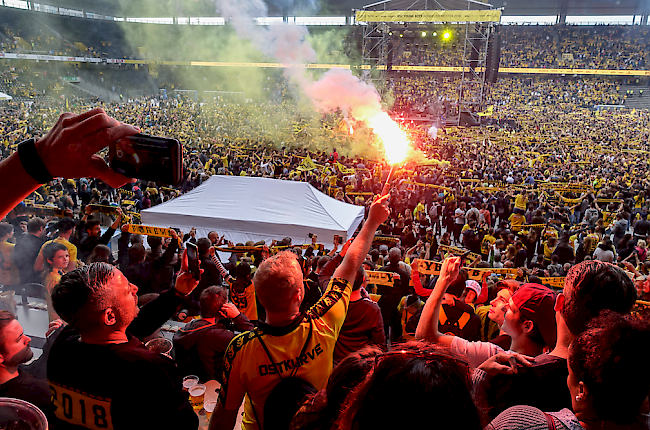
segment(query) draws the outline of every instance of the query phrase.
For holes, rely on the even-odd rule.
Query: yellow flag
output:
[[[477,114],[479,116],[492,116],[493,114],[494,109],[494,105],[490,105],[486,110]]]

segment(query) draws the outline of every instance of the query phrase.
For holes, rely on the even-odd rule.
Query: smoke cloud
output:
[[[433,125],[429,128],[428,132],[429,136],[433,139],[437,139],[438,129],[435,125]]]

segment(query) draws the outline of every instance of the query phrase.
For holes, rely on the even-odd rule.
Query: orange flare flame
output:
[[[406,133],[402,130],[396,122],[392,120],[386,112],[380,112],[368,118],[367,122],[374,132],[383,142],[385,155],[388,162],[393,165],[402,162],[406,157],[409,149],[410,143]]]

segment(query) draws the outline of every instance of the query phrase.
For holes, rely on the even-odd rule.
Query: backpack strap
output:
[[[313,323],[310,318],[310,327],[307,338],[299,355],[299,357],[304,354],[309,343],[311,339],[313,330]],[[272,365],[275,365],[275,362],[270,353],[266,345],[261,336],[257,337],[264,350]],[[259,429],[262,430],[261,424],[254,407],[252,400],[247,391],[246,395],[248,396],[252,411]],[[298,369],[296,366],[291,373],[290,377],[294,377]],[[275,373],[280,377],[281,381],[283,378],[279,371]]]

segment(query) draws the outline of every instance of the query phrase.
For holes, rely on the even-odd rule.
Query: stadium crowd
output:
[[[648,64],[647,51],[648,29],[642,26],[606,26],[558,25],[548,26],[532,25],[512,26],[501,26],[500,37],[502,41],[500,63],[501,67],[554,68],[600,69],[619,70],[645,70]],[[410,32],[410,38],[400,37],[397,32],[393,32],[394,56],[394,64],[402,66],[433,66],[460,67],[463,63],[464,47],[464,29],[458,31],[448,40],[439,39],[443,31],[437,31],[435,37],[431,31],[422,33]],[[469,58],[469,51],[465,54]]]
[[[445,127],[435,131],[401,119],[414,145],[414,153],[392,173],[387,196],[381,192],[390,170],[367,127],[337,112],[325,115],[300,109],[285,87],[269,84],[269,101],[256,103],[236,100],[153,97],[96,106],[58,104],[9,102],[0,111],[1,160],[0,283],[4,288],[43,298],[51,325],[41,356],[33,362],[29,339],[13,312],[0,310],[0,395],[27,400],[45,412],[52,428],[196,428],[204,413],[186,381],[219,381],[221,388],[209,429],[234,429],[239,418],[244,429],[366,429],[405,426],[425,427],[444,416],[458,428],[625,429],[649,428],[647,404],[650,377],[638,367],[650,347],[648,238],[650,231],[649,111],[595,109],[595,105],[620,104],[617,83],[596,79],[503,78],[490,89],[486,124],[476,127]],[[212,175],[254,176],[306,182],[334,198],[365,208],[365,220],[354,237],[341,241],[332,238],[333,248],[295,246],[281,236],[271,243],[229,243],[218,229],[201,238],[194,229],[144,237],[132,232],[141,210],[169,201],[199,186]],[[110,170],[105,162],[108,143],[139,132],[178,138],[183,145],[182,182],[176,186],[127,178]],[[395,73],[390,77],[394,115],[451,113],[456,102],[457,78]],[[161,354],[145,347],[169,321],[183,323],[173,336],[173,353]],[[614,46],[597,44],[580,54],[585,63],[621,67],[642,65],[642,59],[625,55],[595,63],[588,54]],[[548,53],[528,58],[531,67]],[[200,270],[190,264],[196,251]],[[108,246],[117,234],[117,250]],[[229,250],[222,258],[216,248]]]

